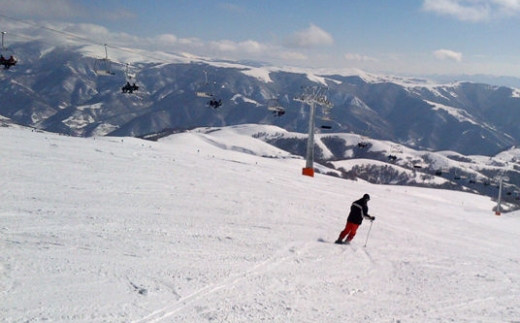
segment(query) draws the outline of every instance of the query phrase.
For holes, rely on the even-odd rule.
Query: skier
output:
[[[368,214],[368,208],[367,203],[370,199],[369,194],[364,194],[362,198],[352,203],[350,211],[345,228],[340,234],[338,238],[335,242],[337,244],[348,244],[354,237],[358,228],[361,224],[363,220],[363,218],[367,218],[374,222],[375,217]],[[348,238],[344,241],[342,240],[346,237]]]

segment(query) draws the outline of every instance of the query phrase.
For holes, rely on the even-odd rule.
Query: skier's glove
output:
[[[371,216],[370,219],[372,221],[376,220],[375,219],[375,216]]]

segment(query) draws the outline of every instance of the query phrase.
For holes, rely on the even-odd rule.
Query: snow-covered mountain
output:
[[[469,193],[411,187],[378,185],[317,174],[314,178],[301,175],[302,159],[256,138],[255,133],[273,137],[287,131],[273,126],[247,125],[222,128],[203,128],[173,135],[154,142],[131,138],[74,138],[5,124],[0,129],[2,200],[0,204],[0,314],[4,323],[31,322],[87,323],[110,322],[157,323],[180,322],[377,322],[384,323],[477,322],[518,322],[520,222],[519,211],[496,216],[492,208],[497,204],[487,197]],[[369,212],[377,218],[373,223],[364,221],[351,245],[338,246],[332,243],[343,229],[350,203],[365,193],[370,193]],[[359,166],[369,160],[358,160]]]
[[[154,60],[146,55],[120,58],[131,62],[136,74],[135,80],[141,88],[134,94],[123,94],[120,89],[125,83],[125,63],[111,65],[114,76],[97,76],[95,72],[96,60],[89,47],[53,47],[37,42],[12,45],[19,60],[18,65],[0,74],[0,114],[18,123],[50,131],[79,136],[115,135],[120,136],[138,136],[169,129],[183,129],[204,126],[222,126],[248,123],[277,125],[289,131],[307,133],[309,107],[292,99],[309,87],[328,87],[327,97],[335,106],[330,112],[332,130],[320,130],[336,133],[354,133],[422,150],[450,150],[465,154],[492,155],[516,145],[520,138],[520,128],[516,123],[520,116],[520,92],[513,88],[465,82],[435,84],[426,80],[366,74],[360,71],[337,72],[280,68],[249,63],[213,61],[188,56],[162,57]],[[210,92],[223,101],[223,106],[216,111],[207,107],[208,99],[195,96],[198,91]],[[287,112],[279,119],[266,109],[268,100],[276,97]],[[318,129],[322,111],[318,109]]]

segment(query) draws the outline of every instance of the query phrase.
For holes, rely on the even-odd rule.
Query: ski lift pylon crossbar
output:
[[[295,101],[301,102],[309,104],[316,104],[324,107],[333,108],[333,103],[328,100],[326,94],[327,88],[319,87],[304,87],[304,93],[294,98]]]

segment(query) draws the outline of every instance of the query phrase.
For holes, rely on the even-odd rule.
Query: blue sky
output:
[[[482,74],[520,76],[520,42],[516,39],[520,24],[520,0],[351,0],[347,1],[273,0],[230,0],[226,1],[214,0],[75,0],[0,0],[0,29],[21,28],[20,22],[14,26],[11,17],[67,31],[103,43],[171,52],[183,52],[215,58],[265,61],[275,65],[341,69],[357,68],[370,72],[404,75],[448,74]]]

